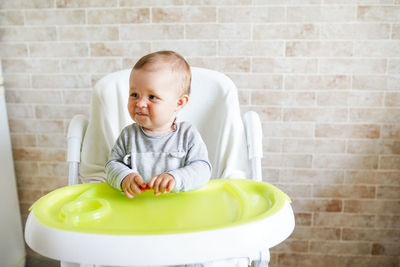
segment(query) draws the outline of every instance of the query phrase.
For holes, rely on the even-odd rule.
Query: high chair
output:
[[[191,67],[192,75],[191,91],[188,104],[179,112],[177,120],[189,121],[196,126],[207,146],[210,162],[213,168],[211,177],[215,179],[252,179],[256,181],[262,181],[261,167],[262,147],[262,132],[261,125],[258,115],[254,112],[250,111],[241,116],[236,85],[226,75],[212,70]],[[78,184],[79,179],[84,183],[96,181],[105,181],[104,165],[108,158],[109,153],[122,128],[132,122],[127,109],[130,69],[108,74],[98,82],[93,91],[90,116],[89,120],[81,115],[73,116],[68,131],[68,151],[67,160],[69,164],[68,185]],[[140,255],[133,258],[129,265],[137,264],[151,266],[158,266],[162,264],[191,264],[198,263],[204,266],[246,266],[253,262],[255,266],[268,266],[269,258],[269,248],[281,242],[289,236],[294,227],[294,221],[293,212],[287,200],[280,211],[276,214],[273,222],[267,222],[266,226],[252,224],[253,229],[247,229],[242,225],[233,232],[229,229],[220,231],[207,231],[194,233],[193,236],[187,235],[171,235],[166,238],[157,235],[144,237],[169,247],[176,245],[174,239],[189,242],[187,246],[205,251],[204,255],[179,255],[172,259],[158,260],[145,255],[139,259]],[[231,243],[239,242],[248,245],[240,248],[232,244],[231,248],[217,247],[211,250],[207,244],[201,242],[214,242],[209,238],[217,236],[219,240],[233,234],[232,242],[225,242],[223,246],[229,247]],[[248,240],[250,231],[264,231],[263,228],[271,228],[270,233],[260,233],[260,236],[268,236],[267,240],[257,239],[257,234],[250,238],[255,240]],[[76,255],[76,261],[70,256],[57,256],[62,262],[62,266],[80,266],[72,265],[62,260],[77,262],[83,258]],[[124,239],[125,237],[116,236],[105,237],[94,237],[92,243],[101,242],[100,238],[108,238],[112,244],[117,244],[112,239]],[[103,258],[104,254],[91,250],[87,258],[96,259]],[[117,265],[121,263],[128,265],[129,257],[122,259],[120,254],[113,264]],[[32,233],[26,232],[27,243],[34,243]],[[27,225],[33,223],[28,219]],[[112,262],[107,259],[106,264]],[[97,263],[103,264],[100,259]]]

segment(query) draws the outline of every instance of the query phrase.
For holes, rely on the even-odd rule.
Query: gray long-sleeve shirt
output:
[[[176,184],[173,192],[187,191],[199,188],[204,185],[209,181],[211,173],[211,165],[209,162],[207,149],[200,135],[193,125],[187,122],[175,122],[175,130],[160,136],[148,136],[139,125],[134,123],[124,128],[111,151],[109,159],[105,166],[108,183],[115,188],[121,190],[121,183],[125,176],[131,173],[139,173],[147,183],[152,177],[161,173],[169,173],[174,177]]]

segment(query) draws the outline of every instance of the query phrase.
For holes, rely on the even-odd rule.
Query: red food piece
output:
[[[150,184],[146,184],[144,187],[140,187],[142,191],[146,191],[150,189],[151,189],[149,185]]]

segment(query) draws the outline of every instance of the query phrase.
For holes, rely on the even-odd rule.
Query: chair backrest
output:
[[[202,68],[191,68],[192,74],[191,92],[188,103],[183,110],[179,112],[177,120],[189,121],[196,126],[208,148],[210,162],[213,167],[211,178],[248,178],[250,173],[245,134],[240,112],[236,86],[225,74]],[[130,69],[109,74],[100,80],[96,85],[93,91],[90,117],[87,131],[85,135],[82,147],[80,170],[80,174],[83,180],[95,178],[105,179],[104,167],[111,149],[121,130],[127,125],[133,122],[129,115],[127,108]]]

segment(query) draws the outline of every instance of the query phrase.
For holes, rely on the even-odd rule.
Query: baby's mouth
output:
[[[138,111],[140,112],[135,112],[136,115],[141,116],[148,116],[148,114],[144,112],[142,112]]]

